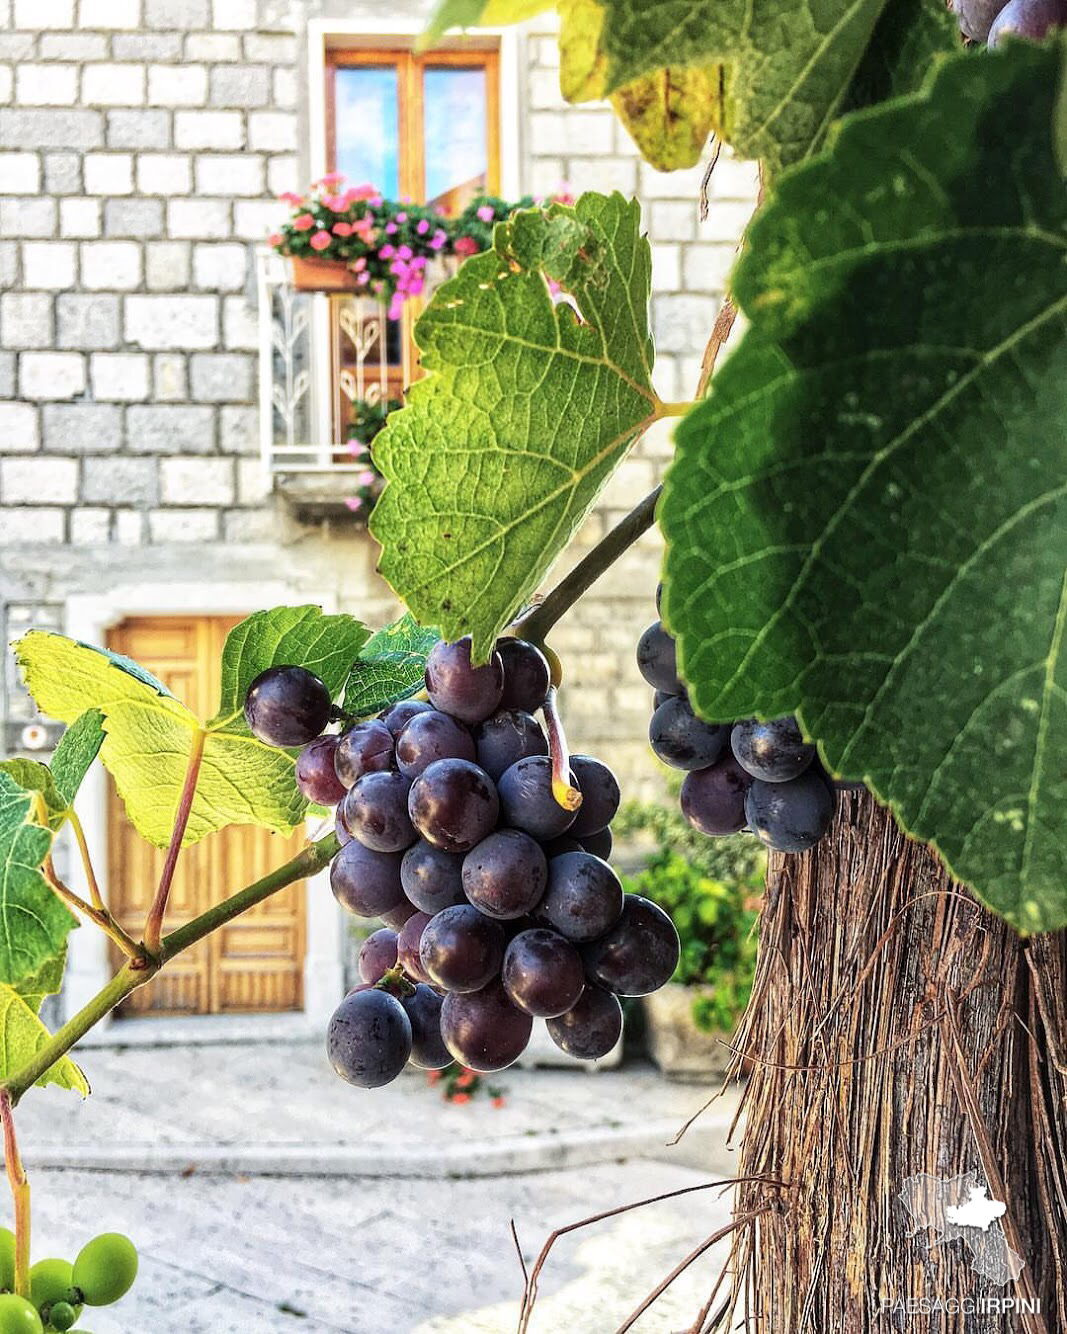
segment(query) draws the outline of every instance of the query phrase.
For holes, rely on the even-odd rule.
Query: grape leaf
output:
[[[293,607],[278,607],[253,614],[233,628],[227,637],[222,656],[222,680],[220,709],[208,727],[249,734],[243,713],[245,694],[253,679],[270,666],[299,665],[320,676],[333,697],[339,692],[361,647],[370,633],[363,624],[349,615],[327,615],[314,605]]]
[[[0,771],[0,982],[15,983],[33,973],[63,949],[67,934],[76,924],[74,918],[47,883],[40,869],[52,846],[52,831],[32,820],[34,793],[22,788],[8,771]]]
[[[418,41],[418,49],[424,49],[435,44],[451,28],[507,25],[521,22],[555,6],[552,0],[440,0],[432,15],[428,26]]]
[[[469,258],[453,279],[439,287],[415,329],[426,374],[411,385],[406,408],[392,414],[373,445],[374,458],[387,483],[371,518],[371,530],[384,548],[379,568],[421,623],[437,625],[450,640],[471,631],[476,656],[485,658],[500,631],[550,568],[637,435],[667,411],[650,386],[653,352],[648,327],[651,252],[640,230],[639,206],[617,195],[584,194],[575,205],[518,212],[494,229],[494,250]],[[546,279],[560,284],[573,300],[554,304]]]
[[[398,700],[410,697],[423,688],[427,655],[440,637],[435,629],[420,626],[407,612],[401,619],[373,634],[363,647],[353,667],[346,686],[343,706],[346,713],[361,717],[377,713]]]
[[[62,976],[63,956],[49,963],[28,982],[15,987],[5,982],[0,984],[0,1079],[5,1079],[23,1067],[50,1038],[50,1033],[38,1016],[38,1011],[45,995],[58,991]],[[89,1096],[90,1088],[85,1075],[69,1056],[64,1056],[47,1070],[36,1082],[37,1086],[52,1084]]]
[[[44,631],[31,631],[16,644],[16,654],[29,690],[44,713],[72,724],[89,704],[103,712],[105,737],[99,755],[114,778],[131,822],[142,836],[159,847],[168,844],[195,734],[206,730],[201,768],[184,842],[187,846],[230,824],[259,824],[277,832],[290,832],[303,818],[308,805],[294,784],[294,754],[265,745],[249,734],[242,713],[233,708],[240,682],[263,667],[280,652],[291,665],[306,665],[327,675],[330,690],[338,690],[367,631],[350,617],[324,617],[316,608],[278,609],[255,618],[252,633],[232,632],[220,714],[205,725],[161,683],[127,658]]]
[[[712,129],[714,99],[719,80],[719,66],[666,68],[626,84],[612,94],[611,101],[618,118],[628,131],[645,159],[659,171],[668,171],[690,167],[699,161]]]
[[[65,944],[59,952],[45,960],[38,969],[13,984],[13,989],[37,1014],[46,996],[58,993],[61,989],[66,965],[67,952]]]
[[[15,757],[0,763],[0,771],[6,773],[24,790],[38,795],[43,803],[45,816],[49,828],[56,830],[63,822],[67,805],[56,785],[49,766],[41,762],[22,757]]]
[[[1067,414],[1067,190],[1056,159],[1052,130],[1067,48],[1062,40],[1044,47],[1015,42],[977,62],[966,54],[944,64],[927,93],[856,114],[844,122],[829,154],[783,176],[751,234],[733,289],[752,326],[712,383],[712,395],[683,422],[660,516],[668,544],[665,616],[679,638],[680,665],[700,712],[710,720],[797,712],[833,771],[868,781],[910,834],[935,844],[953,873],[1024,932],[1067,926],[1067,672],[1060,652],[1067,611],[1067,491],[1063,430]]]
[[[945,55],[958,51],[960,46],[959,19],[942,0],[888,0],[875,27],[871,40],[838,109],[841,115],[891,98],[918,91],[925,83],[933,66]]]
[[[97,708],[87,710],[66,729],[57,746],[50,765],[56,787],[67,807],[72,805],[86,773],[98,754],[104,738],[103,716]]]

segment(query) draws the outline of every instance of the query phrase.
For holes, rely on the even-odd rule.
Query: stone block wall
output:
[[[361,0],[0,0],[0,607],[61,620],[68,597],[130,584],[246,584],[284,577],[296,597],[333,602],[375,621],[392,613],[392,596],[374,573],[374,544],[354,526],[300,524],[277,502],[258,458],[258,342],[252,250],[282,214],[276,195],[305,183],[309,168],[306,20],[336,14],[350,32],[361,12],[380,26],[383,6]],[[520,86],[500,90],[520,103],[522,189],[617,189],[641,197],[652,246],[658,390],[668,399],[689,397],[756,185],[753,168],[722,158],[713,177],[709,219],[699,222],[700,168],[664,176],[642,163],[607,105],[567,108],[558,95],[558,51],[550,21],[535,20],[523,37]],[[567,704],[575,743],[614,759],[633,790],[655,791],[659,781],[643,740],[649,700],[632,664],[634,641],[652,614],[660,549],[650,534],[559,629],[556,645],[568,662]],[[561,570],[660,479],[671,448],[667,430],[643,440],[615,477]],[[396,12],[425,13],[429,4],[412,1]]]

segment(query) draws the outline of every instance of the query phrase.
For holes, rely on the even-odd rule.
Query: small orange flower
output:
[[[495,1108],[503,1108],[506,1104],[506,1100],[504,1096],[498,1095],[491,1098],[491,1105]]]
[[[471,1102],[471,1095],[468,1093],[462,1092],[458,1092],[452,1095],[451,1101],[457,1104],[465,1104]]]
[[[467,1089],[474,1083],[476,1076],[473,1071],[466,1070],[456,1078],[456,1087],[460,1089]]]

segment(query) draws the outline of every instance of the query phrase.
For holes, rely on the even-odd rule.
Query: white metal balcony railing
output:
[[[410,342],[405,324],[400,363],[390,365],[385,354],[389,329],[385,304],[365,295],[343,294],[338,298],[324,293],[297,290],[292,286],[288,260],[271,249],[257,250],[259,349],[259,397],[261,457],[266,474],[273,479],[306,477],[315,474],[343,475],[364,472],[367,465],[348,454],[345,429],[338,430],[335,418],[340,402],[380,403],[396,390],[397,378],[405,386],[411,379]],[[427,273],[426,296],[455,270],[454,260],[437,261]],[[347,356],[338,356],[334,339],[348,342]],[[337,331],[331,329],[331,319],[336,319]]]

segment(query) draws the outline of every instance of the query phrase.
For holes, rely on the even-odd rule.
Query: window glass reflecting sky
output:
[[[337,170],[343,174],[350,185],[372,184],[388,197],[396,198],[399,194],[398,151],[399,144],[397,70],[390,66],[338,67],[336,71],[335,120]]]

